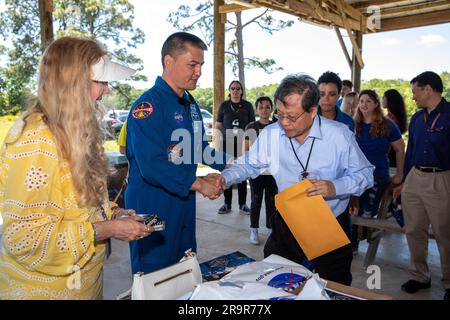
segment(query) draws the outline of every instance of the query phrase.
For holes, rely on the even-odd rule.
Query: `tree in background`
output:
[[[213,88],[198,88],[191,92],[198,104],[199,104],[200,108],[205,109],[212,113],[213,99]],[[247,95],[247,99],[250,103],[254,104],[257,98],[263,96],[269,96],[272,100],[275,92],[279,84],[269,84],[271,85],[266,85],[258,87],[250,88],[246,89]]]
[[[194,97],[200,108],[205,109],[212,113],[213,112],[212,108],[214,99],[213,98],[213,89],[211,88],[198,88],[191,92]]]
[[[256,25],[270,34],[288,27],[292,26],[294,22],[292,20],[286,21],[281,20],[277,22],[275,18],[270,15],[271,10],[267,9],[261,9],[257,15],[245,22],[242,21],[242,12],[235,12],[235,20],[227,19],[226,26],[226,31],[234,31],[234,37],[228,44],[228,49],[225,53],[226,55],[225,60],[232,68],[233,74],[238,77],[245,89],[245,76],[244,69],[256,67],[262,69],[269,74],[283,69],[279,67],[275,67],[276,63],[275,60],[270,58],[262,59],[258,57],[246,57],[244,54],[243,43],[243,29],[251,25]],[[214,29],[213,0],[197,0],[201,1],[193,11],[189,5],[181,5],[176,12],[170,13],[167,20],[175,26],[178,30],[191,32],[197,29],[201,32],[208,45],[211,45],[214,35]]]
[[[403,97],[406,105],[408,120],[408,124],[411,116],[419,110],[416,104],[412,98],[412,94],[410,80],[397,79],[395,80],[388,80],[372,79],[372,80],[365,82],[361,84],[362,89],[374,89],[381,98],[386,90],[391,89],[397,89]],[[448,101],[450,101],[450,72],[442,72],[440,76],[443,82],[444,88],[443,96]]]
[[[83,35],[95,39],[111,52],[115,59],[126,63],[139,71],[143,69],[143,63],[141,59],[134,55],[127,52],[129,48],[134,48],[145,41],[145,35],[141,30],[132,26],[134,19],[134,7],[126,0],[54,0],[54,28],[58,37],[64,35]],[[17,112],[21,110],[27,97],[34,90],[38,63],[41,53],[39,32],[40,32],[38,1],[34,0],[5,0],[6,11],[0,14],[0,31],[4,40],[10,40],[11,46],[0,48],[0,55],[8,57],[6,67],[0,69],[0,114]],[[117,84],[114,88],[124,96],[126,100],[131,100],[132,87],[122,84]],[[137,74],[132,78],[136,80],[147,80],[144,75]],[[128,107],[130,103],[126,102],[126,104],[118,107]]]
[[[444,72],[440,75],[441,77],[444,85],[444,89],[443,96],[447,99],[445,100],[450,101],[450,72]]]
[[[412,96],[410,80],[397,79],[395,80],[390,80],[372,79],[372,80],[362,82],[362,89],[374,89],[380,97],[389,89],[397,89],[403,97],[407,108],[407,114],[409,119],[418,109],[416,103],[412,100]],[[271,84],[252,88],[247,88],[247,100],[253,104],[259,96],[269,96],[272,100],[279,84]],[[200,107],[212,112],[213,98],[213,88],[198,88],[192,92]],[[444,72],[440,74],[443,81],[444,87],[444,91],[443,96],[450,102],[450,72]]]

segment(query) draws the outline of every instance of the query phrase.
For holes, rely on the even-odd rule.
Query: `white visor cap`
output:
[[[92,80],[97,81],[107,82],[111,82],[125,79],[129,77],[137,71],[133,69],[115,62],[111,61],[108,56],[104,55],[100,59],[97,63],[92,66],[92,74],[93,72]]]

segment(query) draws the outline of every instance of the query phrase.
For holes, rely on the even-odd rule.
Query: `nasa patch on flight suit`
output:
[[[145,101],[140,103],[133,109],[132,114],[132,115],[135,119],[139,119],[139,120],[147,118],[153,113],[154,109],[154,108],[151,103]]]
[[[181,124],[182,123],[184,118],[183,117],[182,113],[178,111],[177,110],[174,114],[174,118],[177,124]]]

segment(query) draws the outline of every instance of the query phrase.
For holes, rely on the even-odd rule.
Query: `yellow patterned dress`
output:
[[[3,232],[0,251],[0,300],[9,299],[101,299],[106,242],[94,243],[94,233],[91,223],[103,220],[112,215],[107,200],[102,208],[77,207],[76,194],[68,163],[59,157],[54,136],[39,114],[33,114],[27,120],[27,125],[21,119],[11,128],[2,147],[0,161],[0,212],[3,218]]]

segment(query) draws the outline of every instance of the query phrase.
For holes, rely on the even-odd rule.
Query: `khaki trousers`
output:
[[[411,272],[414,280],[424,283],[430,281],[430,272],[427,264],[428,246],[428,237],[429,225],[431,224],[440,255],[441,268],[442,274],[442,282],[445,289],[450,289],[450,171],[434,173],[425,173],[413,167],[410,171],[404,183],[402,194],[402,206],[404,215],[406,236],[410,252],[412,269]]]

